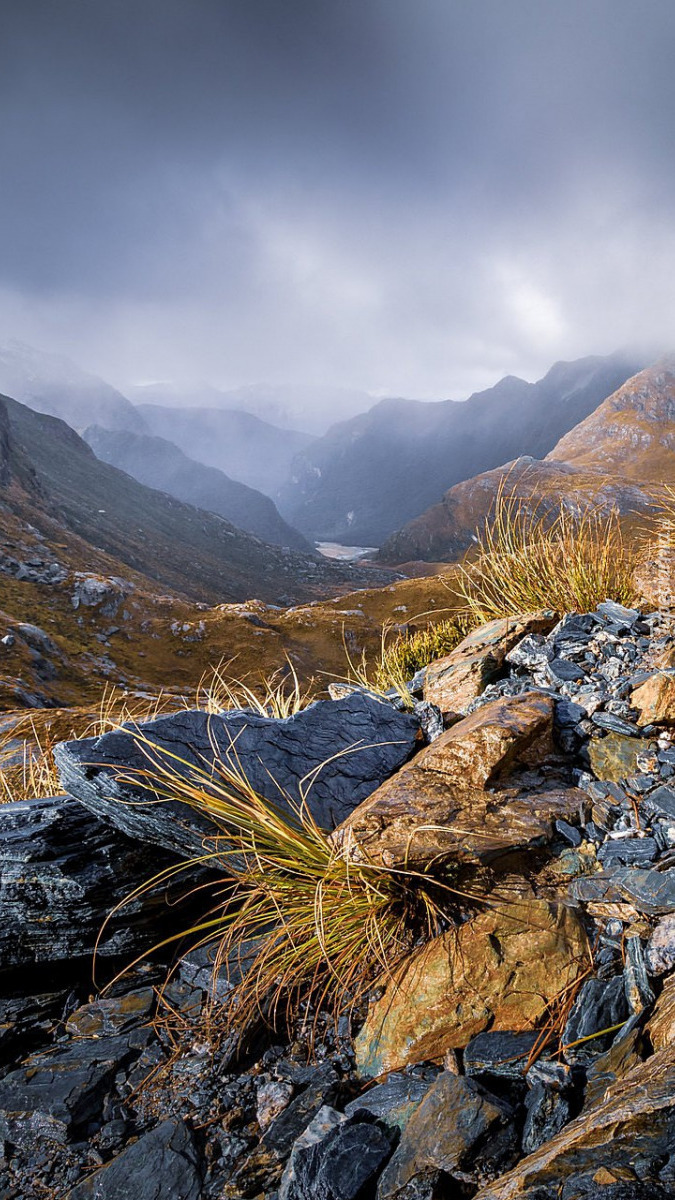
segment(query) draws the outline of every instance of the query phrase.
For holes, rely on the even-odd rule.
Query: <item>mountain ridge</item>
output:
[[[223,472],[188,457],[171,441],[155,436],[108,430],[93,425],[83,431],[83,438],[100,460],[118,468],[146,486],[161,491],[195,506],[223,517],[237,527],[271,544],[290,547],[314,555],[314,548],[303,536],[284,521],[270,498],[257,490],[230,478]]]
[[[510,376],[464,402],[383,400],[367,413],[338,425],[294,459],[291,482],[279,493],[278,504],[284,518],[313,539],[380,546],[391,534],[439,501],[450,486],[525,454],[543,458],[559,439],[643,365],[621,354],[604,357],[591,356],[569,363],[557,363],[535,384]]]

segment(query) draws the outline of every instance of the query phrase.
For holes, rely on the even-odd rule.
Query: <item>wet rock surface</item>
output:
[[[137,773],[150,770],[155,763],[186,775],[197,770],[206,788],[217,755],[235,771],[242,773],[257,792],[290,813],[304,798],[318,825],[331,829],[412,755],[420,729],[417,719],[368,694],[356,693],[339,701],[318,701],[294,716],[283,719],[264,717],[247,710],[212,715],[196,710],[169,715],[125,731],[107,733],[99,738],[62,743],[55,752],[64,787],[98,817],[110,822],[128,836],[189,856],[201,853],[204,837],[214,833],[214,825],[188,806],[176,800],[148,802],[148,791],[134,783]]]
[[[383,865],[399,862],[415,822],[453,826],[423,843],[417,865],[442,852],[458,895],[448,905],[448,927],[406,959],[397,985],[385,977],[365,1005],[336,1027],[325,1014],[305,1013],[289,1030],[252,1027],[239,1052],[230,1030],[205,1021],[206,1006],[226,998],[230,987],[202,950],[186,956],[167,981],[174,951],[165,948],[99,993],[91,980],[91,956],[102,915],[180,846],[202,844],[203,831],[187,822],[177,832],[135,825],[132,837],[115,826],[103,806],[97,816],[71,796],[0,809],[0,1200],[116,1200],[120,1196],[215,1200],[509,1200],[662,1200],[675,1192],[675,739],[669,696],[674,634],[667,613],[644,614],[607,602],[594,613],[566,616],[552,627],[522,629],[455,723],[417,753],[419,721],[357,691],[328,707],[364,711],[378,734],[379,769],[329,779],[321,803],[342,804],[340,787],[368,786],[335,839],[344,852],[378,854]],[[167,911],[159,892],[114,916],[101,943],[102,984],[156,941]],[[94,805],[100,805],[111,774],[109,766],[93,773]],[[382,745],[400,720],[403,744],[389,760]],[[80,779],[89,749],[68,752]],[[242,945],[237,970],[245,971],[256,946]],[[312,1055],[307,1027],[317,1018]]]
[[[471,704],[497,676],[507,657],[523,639],[549,632],[556,623],[557,615],[550,612],[537,612],[514,618],[501,618],[479,627],[470,634],[449,655],[430,664],[425,673],[424,686],[424,698],[439,707],[446,717],[454,718],[467,712]]]
[[[406,964],[403,974],[387,986],[381,999],[372,1005],[355,1044],[359,1072],[370,1077],[426,1060],[442,1063],[448,1051],[464,1047],[483,1030],[526,1031],[534,1027],[554,998],[570,985],[587,964],[588,954],[585,931],[574,913],[531,895],[492,895],[490,908],[422,947]]]
[[[423,866],[442,856],[453,860],[488,861],[513,851],[546,842],[552,835],[556,819],[576,816],[585,795],[577,788],[569,786],[564,774],[551,762],[550,769],[528,776],[528,770],[554,757],[552,738],[554,709],[551,697],[532,691],[515,696],[496,699],[457,723],[372,794],[337,829],[332,840],[341,853],[355,861],[367,860],[387,866]],[[524,775],[530,787],[522,786]]]
[[[154,851],[151,870],[146,848],[88,812],[70,796],[0,806],[0,980],[10,972],[36,964],[71,964],[79,960],[90,970],[95,945],[100,958],[125,957],[129,960],[149,949],[170,923],[165,900],[184,894],[190,877],[193,884],[206,881],[204,872],[193,872],[169,885],[163,883],[125,902],[134,887],[178,861],[169,852]],[[49,984],[49,977],[42,977],[42,985]]]

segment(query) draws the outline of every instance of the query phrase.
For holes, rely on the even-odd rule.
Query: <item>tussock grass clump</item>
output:
[[[399,634],[389,642],[383,641],[380,658],[375,668],[374,678],[377,686],[385,690],[393,685],[389,681],[395,678],[410,680],[416,673],[431,662],[448,654],[463,640],[469,630],[470,622],[458,615],[438,622],[423,629]]]
[[[307,806],[307,794],[317,772],[302,784],[303,801],[285,810],[259,795],[248,782],[237,759],[235,740],[227,757],[202,770],[174,756],[160,755],[141,735],[137,739],[149,761],[148,770],[119,778],[148,789],[156,797],[184,801],[213,821],[219,831],[205,842],[204,855],[193,863],[213,863],[225,872],[214,907],[199,924],[167,940],[214,947],[214,970],[237,970],[242,944],[251,963],[218,1018],[241,1035],[257,1017],[274,1026],[279,1016],[290,1022],[300,1014],[329,1009],[336,1019],[353,1008],[377,978],[391,975],[418,938],[432,936],[442,928],[444,919],[437,897],[445,885],[421,873],[351,863],[335,852],[327,833],[317,825]],[[147,887],[192,864],[187,863],[149,881]]]
[[[268,676],[261,674],[252,683],[226,673],[230,663],[223,660],[203,674],[196,691],[196,706],[210,714],[235,709],[251,709],[263,716],[285,718],[294,715],[308,706],[315,697],[314,680],[302,687],[295,667],[287,656],[285,665]]]
[[[454,615],[419,630],[411,631],[402,631],[390,623],[384,625],[381,634],[380,652],[374,662],[369,661],[365,650],[358,662],[353,660],[345,644],[345,648],[349,669],[349,682],[355,682],[379,694],[385,694],[393,689],[407,707],[412,708],[415,702],[408,685],[415,673],[437,658],[444,657],[463,640],[472,623],[466,616]]]
[[[589,506],[575,512],[563,505],[553,508],[540,504],[533,512],[525,501],[500,489],[492,512],[483,530],[477,533],[476,556],[462,565],[458,586],[467,611],[478,624],[500,617],[543,608],[566,612],[591,611],[606,598],[630,605],[635,595],[633,579],[639,551],[624,540],[618,513]]]

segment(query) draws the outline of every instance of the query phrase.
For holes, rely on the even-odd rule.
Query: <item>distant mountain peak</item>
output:
[[[82,368],[65,355],[40,350],[17,339],[12,338],[0,346],[0,391],[37,411],[63,419],[74,429],[81,430],[93,422],[107,428],[132,430],[139,433],[144,431],[144,423],[132,403],[120,392],[104,380]]]

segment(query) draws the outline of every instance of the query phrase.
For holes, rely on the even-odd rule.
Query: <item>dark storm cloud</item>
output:
[[[349,0],[3,0],[0,17],[0,339],[14,334],[71,354],[120,382],[127,376],[203,375],[226,385],[264,378],[342,383],[410,394],[460,395],[508,370],[534,375],[556,357],[609,350],[621,344],[671,345],[675,259],[675,79],[671,68],[675,11],[667,0]]]

